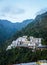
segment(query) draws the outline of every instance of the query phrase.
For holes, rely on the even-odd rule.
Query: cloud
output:
[[[25,13],[25,10],[23,9],[17,8],[17,10],[15,10],[15,14],[21,14]]]
[[[22,17],[18,17],[22,15],[26,12],[23,8],[17,8],[13,6],[14,7],[10,6],[3,6],[5,7],[1,8],[0,13],[0,19],[6,19],[12,21],[16,21],[20,18]]]
[[[43,0],[45,1],[41,0],[35,0],[37,1],[33,0],[24,0],[26,1],[22,0],[0,0],[0,19],[5,19],[9,20],[13,22],[14,21],[20,21],[18,22],[25,20],[26,19],[33,18],[37,15],[34,14],[43,8],[47,7],[47,1]]]
[[[9,13],[11,11],[11,7],[8,7],[8,6],[4,8],[0,11],[3,13]]]
[[[9,6],[5,7],[0,11],[4,14],[8,13],[11,14],[9,13],[17,15],[18,13],[18,15],[21,14],[25,13],[25,10],[21,8],[17,8],[13,7],[13,8]]]

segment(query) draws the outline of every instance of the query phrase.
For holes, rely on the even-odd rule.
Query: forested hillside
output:
[[[39,50],[34,52],[32,52],[32,49],[28,48],[20,47],[22,48],[18,47],[20,48],[16,47],[18,48],[11,48],[13,49],[6,51],[7,50],[2,51],[4,50],[0,51],[0,65],[10,65],[14,64],[23,63],[32,62],[40,60],[45,60],[43,59],[47,60],[47,50],[41,50],[43,51]]]
[[[0,45],[1,45],[7,40],[10,38],[11,38],[11,36],[15,34],[15,33],[28,25],[29,23],[33,21],[33,19],[28,20],[30,19],[26,20],[22,21],[24,22],[18,23],[13,23],[7,20],[0,20]]]
[[[14,35],[8,42],[9,43],[13,42],[12,41],[12,40],[16,40],[16,38],[17,38],[24,35],[31,36],[38,37],[42,38],[42,43],[45,45],[47,45],[47,11],[46,13],[39,15],[36,16],[36,17],[31,23],[27,25],[28,26],[24,28],[20,31],[15,34]]]

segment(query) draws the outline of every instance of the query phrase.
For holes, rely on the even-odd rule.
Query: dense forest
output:
[[[15,33],[23,28],[25,28],[29,23],[33,21],[33,19],[29,19],[22,21],[24,22],[18,23],[20,22],[12,23],[11,21],[5,20],[1,20],[0,18],[0,46],[2,44],[7,40],[11,38],[11,35],[12,37]]]
[[[12,48],[11,50],[5,51],[6,50],[2,51],[4,50],[0,51],[0,65],[10,65],[8,64],[12,65],[11,64],[23,63],[35,61],[46,59],[47,61],[47,50],[41,50],[43,51],[39,50],[37,52],[37,50],[34,52],[32,52],[32,49],[28,48],[20,47],[22,48],[18,47],[20,48],[16,47],[18,48]]]
[[[17,31],[16,35],[15,33],[14,36],[11,37],[11,39],[7,40],[2,47],[2,49],[0,46],[0,65],[6,65],[16,63],[29,62],[40,60],[46,59],[47,61],[47,50],[44,50],[40,51],[42,50],[37,50],[34,52],[32,52],[32,49],[26,48],[14,48],[13,50],[13,48],[10,50],[6,51],[7,46],[12,43],[12,41],[17,39],[19,37],[25,35],[23,36],[27,35],[28,37],[31,36],[38,37],[42,38],[42,44],[47,45],[47,11],[46,13],[39,15],[32,21],[34,22],[32,22],[28,25],[26,25],[28,26],[24,28],[20,31]]]
[[[19,37],[25,35],[23,36],[27,35],[29,37],[30,36],[39,37],[37,38],[42,38],[42,44],[47,45],[47,12],[44,13],[40,15],[37,15],[35,19],[33,21],[20,31],[16,31],[18,32],[12,36],[11,39],[10,39],[7,41],[6,42],[7,47],[10,43],[11,44],[12,41],[17,39]]]

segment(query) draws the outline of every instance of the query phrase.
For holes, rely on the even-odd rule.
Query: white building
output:
[[[7,50],[12,48],[13,46],[13,48],[17,46],[27,46],[26,40],[27,41],[28,41],[27,38],[27,36],[22,36],[24,37],[20,37],[13,41],[12,40],[12,44],[7,47]]]
[[[30,46],[34,48],[38,46],[39,46],[43,45],[41,43],[41,38],[37,38],[30,36],[30,44],[27,44]]]
[[[8,46],[7,50],[8,49],[11,49],[12,46],[13,48],[18,46],[23,47],[30,47],[34,49],[35,48],[38,46],[41,46],[41,38],[37,38],[30,36],[29,38],[30,40],[27,39],[27,36],[23,36],[16,39],[17,40],[12,41],[12,44]]]

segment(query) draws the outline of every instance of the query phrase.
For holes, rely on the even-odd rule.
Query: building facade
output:
[[[12,46],[13,48],[18,46],[21,47],[30,47],[34,49],[38,46],[39,46],[43,45],[41,43],[41,38],[36,38],[32,36],[29,37],[29,41],[27,36],[23,36],[16,39],[17,40],[12,41],[12,44],[8,46],[7,50],[8,49],[11,49]]]

